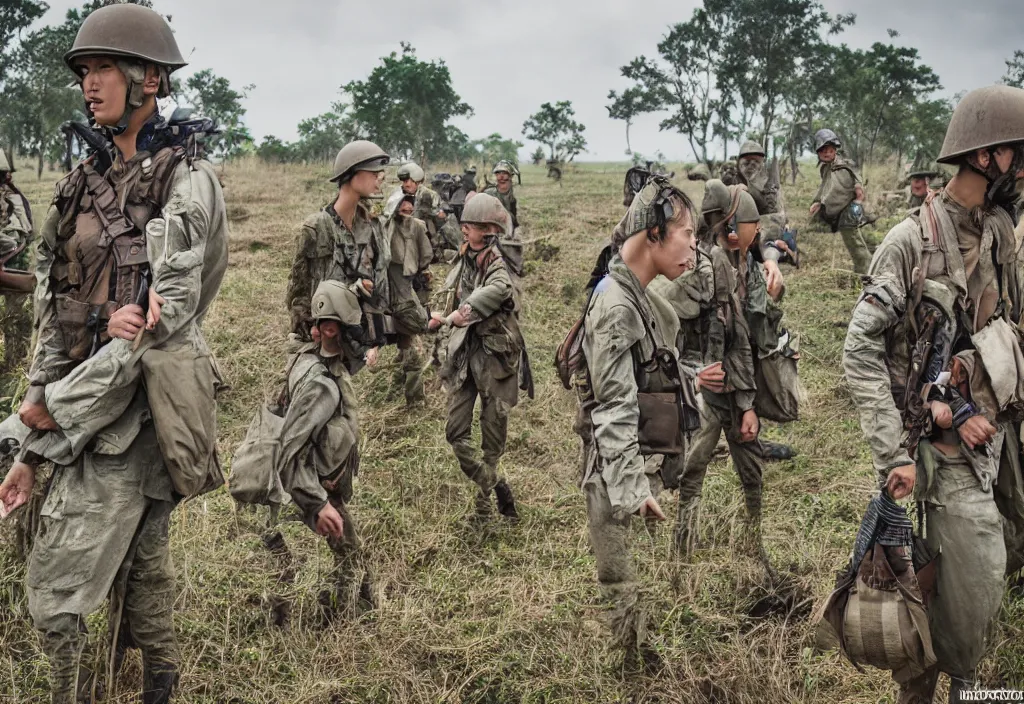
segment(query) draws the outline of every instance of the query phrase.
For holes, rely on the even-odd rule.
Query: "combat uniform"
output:
[[[1017,458],[1019,425],[1014,410],[1024,399],[1021,353],[1016,332],[1022,302],[1020,269],[1011,216],[1000,205],[967,210],[944,191],[929,196],[922,208],[891,230],[879,247],[852,315],[844,350],[844,370],[881,482],[892,469],[916,462],[916,491],[926,508],[925,535],[930,553],[939,555],[935,594],[928,608],[931,634],[938,662],[934,670],[905,685],[901,702],[931,702],[939,670],[953,677],[950,702],[971,681],[1000,608],[1007,555],[999,511],[1018,520],[1024,515]],[[941,312],[953,332],[947,343],[934,345],[953,355],[944,370],[965,369],[965,380],[954,378],[947,388],[941,379],[919,378],[966,399],[960,410],[950,401],[956,427],[970,416],[981,414],[998,429],[988,446],[974,449],[961,442],[957,431],[926,424],[916,452],[903,428],[913,427],[907,400],[920,395],[910,375],[929,360],[913,356],[924,304]],[[979,145],[1024,140],[1024,124],[1019,120],[1024,92],[1002,85],[970,92],[954,112],[940,159],[953,163]],[[1017,496],[1005,496],[1016,482]]]
[[[213,423],[216,370],[199,327],[218,289],[227,265],[227,217],[220,184],[210,164],[196,157],[194,134],[213,130],[209,120],[168,125],[155,114],[138,134],[136,154],[126,161],[119,154],[103,174],[92,161],[83,163],[57,185],[54,202],[39,232],[36,303],[39,338],[30,372],[29,401],[43,398],[60,431],[32,431],[22,449],[22,458],[36,464],[41,456],[56,463],[26,572],[29,609],[50,662],[53,702],[75,702],[86,619],[111,592],[111,629],[119,641],[142,649],[144,672],[143,702],[168,702],[177,676],[178,650],[173,630],[174,574],[167,542],[170,513],[180,498],[166,460],[168,449],[157,441],[167,429],[155,426],[149,396],[168,391],[165,384],[148,392],[140,380],[147,358],[167,359],[185,394],[186,416],[198,414]],[[169,72],[184,65],[165,20],[152,10],[132,4],[99,8],[87,18],[66,61],[75,70],[78,55],[113,55],[129,82],[127,120],[145,73],[140,62],[160,59],[162,95],[169,89]],[[144,334],[139,344],[107,337],[106,322],[116,309],[139,300],[148,271],[151,288],[166,299],[157,328]],[[201,468],[220,476],[212,446]],[[213,433],[194,442],[213,443]],[[168,56],[151,56],[158,45]],[[124,42],[109,48],[101,42]]]
[[[406,402],[410,404],[424,399],[422,376],[423,363],[415,337],[425,331],[428,318],[425,308],[429,303],[430,287],[429,266],[433,258],[433,249],[424,223],[416,217],[399,215],[396,208],[389,219],[386,229],[390,241],[391,261],[389,265],[389,283],[396,328],[396,335],[401,371],[399,383],[403,386]]]
[[[489,512],[491,490],[497,489],[499,511],[505,514],[503,494],[508,490],[507,483],[498,475],[497,466],[505,448],[509,412],[518,403],[520,364],[525,345],[519,326],[515,284],[513,278],[520,274],[521,261],[508,258],[516,255],[512,247],[500,248],[495,237],[480,250],[473,250],[465,242],[445,283],[445,288],[454,292],[454,310],[463,312],[471,322],[465,326],[452,328],[440,373],[448,389],[447,441],[451,444],[464,474],[478,485],[477,507],[481,514]],[[463,214],[464,223],[485,208],[494,211],[487,213],[504,226],[506,217],[500,203],[484,194],[479,194],[467,204]],[[478,395],[481,403],[480,418],[483,457],[481,462],[471,444],[473,412]]]
[[[3,178],[13,170],[7,168],[6,157],[0,149],[0,260],[5,268],[27,272],[29,265],[29,255],[27,247],[32,238],[33,226],[27,201],[14,184]],[[4,352],[3,367],[0,374],[8,374],[26,357],[32,332],[32,312],[26,305],[29,297],[25,294],[4,293],[3,314],[0,318],[4,340]]]
[[[829,225],[833,233],[839,231],[853,262],[854,271],[861,274],[865,273],[870,265],[872,253],[859,228],[859,221],[852,216],[849,209],[856,197],[855,186],[862,182],[850,163],[837,154],[832,163],[820,162],[819,169],[822,181],[813,201],[821,206],[817,214],[820,220]]]

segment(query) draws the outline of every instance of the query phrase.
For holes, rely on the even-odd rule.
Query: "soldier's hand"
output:
[[[444,324],[445,320],[444,316],[440,315],[439,313],[433,312],[429,321],[427,326],[429,331],[435,331],[441,327]]]
[[[374,282],[368,279],[363,279],[361,282],[363,288],[366,292],[368,296],[372,296],[374,291]]]
[[[953,416],[949,405],[940,401],[932,401],[930,404],[930,410],[933,421],[937,427],[945,429],[952,427]]]
[[[995,436],[996,429],[983,415],[976,415],[971,417],[958,428],[958,433],[965,444],[972,448],[985,444]]]
[[[886,488],[893,499],[899,500],[910,496],[914,489],[916,482],[916,468],[914,464],[909,464],[892,469],[890,472],[886,482]]]
[[[773,300],[777,300],[781,294],[783,285],[783,276],[776,261],[766,261],[764,265],[766,276],[766,285],[768,294]]]
[[[754,409],[748,409],[742,416],[740,427],[740,437],[743,442],[751,442],[756,439],[759,431],[759,420]]]
[[[809,210],[809,214],[813,217],[819,212],[821,205],[820,203],[813,203]]]
[[[18,414],[21,421],[25,426],[37,430],[49,431],[58,429],[57,424],[49,413],[44,401],[36,403],[26,400],[19,407]]]
[[[379,348],[375,347],[368,350],[365,354],[364,360],[366,364],[366,366],[371,368],[375,366],[377,362],[378,358],[378,352]]]
[[[342,518],[335,507],[329,501],[320,511],[317,515],[316,525],[317,533],[322,536],[340,539],[343,533],[344,523]]]
[[[151,287],[148,290],[148,305],[146,330],[153,330],[160,321],[161,313],[161,307],[166,303],[166,299],[161,296]]]
[[[725,386],[725,371],[722,367],[722,362],[715,362],[698,371],[695,384],[697,391],[703,388],[715,393],[723,393]]]
[[[147,325],[141,305],[131,304],[117,309],[111,316],[107,325],[107,331],[110,337],[132,341],[140,329]]]
[[[0,487],[0,520],[27,502],[31,496],[35,481],[35,468],[23,462],[15,462]]]
[[[666,517],[655,498],[651,496],[639,507],[639,515],[645,518],[652,517],[660,521],[666,520]]]

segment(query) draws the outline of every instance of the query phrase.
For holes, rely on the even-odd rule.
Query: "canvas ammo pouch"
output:
[[[643,361],[641,349],[643,340],[634,345],[632,352],[638,391],[637,395],[639,410],[638,439],[641,455],[681,455],[684,451],[684,407],[677,363],[671,351],[665,348],[656,348],[651,360]]]
[[[758,417],[778,422],[789,422],[798,420],[800,402],[802,393],[798,376],[799,338],[793,337],[786,331],[775,349],[764,355],[757,354],[754,361],[756,390],[754,405]]]
[[[228,482],[230,494],[237,502],[245,504],[281,505],[287,500],[276,469],[281,451],[280,438],[284,419],[264,404],[250,422],[245,438],[233,455],[230,478]]]

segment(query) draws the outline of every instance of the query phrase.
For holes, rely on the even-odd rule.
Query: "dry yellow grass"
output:
[[[596,255],[621,213],[621,165],[582,165],[569,170],[560,185],[547,181],[541,168],[527,167],[517,193],[528,239],[543,237],[557,251],[552,258],[530,260],[523,317],[537,382],[536,401],[525,401],[513,412],[503,469],[513,482],[523,520],[513,528],[497,522],[479,530],[466,522],[473,498],[444,439],[444,402],[436,379],[428,372],[428,407],[408,413],[392,388],[389,352],[379,372],[359,374],[363,462],[353,508],[380,594],[379,609],[322,631],[312,623],[317,589],[333,563],[325,544],[300,524],[288,523],[284,531],[301,567],[294,589],[295,625],[286,633],[271,626],[266,599],[273,592],[272,561],[260,542],[262,514],[238,513],[221,491],[181,507],[172,526],[172,547],[178,574],[176,624],[183,655],[180,701],[199,704],[370,702],[893,702],[895,689],[884,673],[860,674],[834,654],[813,655],[806,600],[826,596],[851,544],[873,484],[869,458],[842,379],[839,355],[857,284],[839,237],[808,231],[804,214],[815,184],[805,178],[787,190],[787,204],[802,230],[803,268],[788,272],[788,324],[802,335],[802,379],[810,395],[800,423],[765,429],[767,437],[790,441],[802,451],[796,460],[767,467],[765,537],[772,559],[796,586],[798,612],[755,619],[748,613],[768,589],[758,565],[733,551],[743,507],[736,479],[725,462],[714,464],[705,488],[703,529],[710,545],[685,563],[669,559],[669,528],[650,538],[638,524],[633,545],[658,625],[653,639],[665,665],[657,672],[625,676],[607,648],[598,605],[594,562],[587,545],[583,499],[575,486],[578,442],[571,429],[576,403],[560,386],[551,366],[554,349],[578,312],[582,290]],[[276,388],[285,358],[280,344],[288,327],[283,294],[298,224],[331,196],[325,168],[253,164],[229,164],[222,173],[232,221],[231,268],[205,328],[233,388],[221,405],[221,451],[226,460],[257,405]],[[44,701],[47,669],[25,615],[18,564],[0,547],[0,702]],[[1024,605],[1020,596],[1007,599],[994,651],[981,668],[986,684],[1024,687]],[[132,656],[109,702],[133,702],[141,680],[138,657]],[[40,216],[55,176],[20,178]],[[872,171],[870,191],[891,178],[891,169]],[[91,621],[95,632],[102,630],[102,613]]]

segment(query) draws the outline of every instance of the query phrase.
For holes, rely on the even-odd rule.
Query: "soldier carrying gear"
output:
[[[1003,523],[1009,536],[1024,527],[1024,495],[1010,488],[1019,476],[1020,409],[1024,404],[1024,366],[1016,331],[1021,322],[1020,278],[1013,218],[1013,183],[1024,162],[1024,90],[1000,85],[970,91],[955,108],[938,161],[958,169],[943,190],[929,194],[922,205],[888,233],[873,260],[849,326],[842,363],[881,484],[897,501],[913,494],[923,503],[925,534],[917,554],[938,554],[935,596],[927,610],[937,664],[921,676],[901,681],[900,702],[931,702],[940,671],[951,676],[951,701],[959,701],[960,691],[970,688],[1002,600],[1007,554]],[[928,422],[920,429],[908,399],[923,398]],[[931,371],[933,358],[942,369]]]
[[[3,312],[1,318],[4,341],[4,356],[0,372],[4,376],[10,374],[26,357],[32,332],[32,313],[28,303],[28,296],[35,288],[35,277],[28,269],[29,260],[28,245],[32,238],[33,228],[31,209],[27,200],[13,182],[11,175],[15,170],[4,150],[0,147],[0,293],[3,297]]]
[[[167,544],[170,513],[180,499],[224,482],[215,456],[217,370],[201,331],[201,323],[218,290],[227,265],[227,217],[220,183],[210,164],[199,156],[199,137],[213,130],[210,121],[168,124],[157,114],[157,98],[168,93],[170,73],[184,65],[167,22],[152,9],[116,3],[89,14],[65,60],[76,74],[103,149],[79,165],[57,185],[53,204],[41,227],[37,261],[36,315],[39,338],[29,376],[30,386],[18,415],[32,429],[0,490],[4,513],[18,507],[31,493],[37,465],[49,458],[55,466],[26,573],[29,609],[51,666],[52,701],[70,704],[78,698],[86,619],[110,595],[110,629],[115,657],[130,646],[142,649],[144,703],[169,702],[178,676],[178,649],[173,629],[174,575]]]
[[[639,656],[649,663],[658,657],[645,640],[646,614],[628,540],[630,519],[637,514],[651,522],[665,518],[657,499],[663,483],[658,469],[645,457],[682,454],[685,410],[680,399],[691,393],[689,380],[682,378],[674,347],[679,325],[668,303],[648,290],[648,284],[659,274],[673,280],[695,264],[694,212],[688,197],[663,178],[654,175],[637,191],[628,212],[612,238],[612,256],[608,268],[594,288],[581,319],[563,342],[559,355],[578,346],[582,353],[565,375],[570,386],[576,390],[580,406],[575,428],[582,439],[581,484],[586,500],[590,540],[597,562],[597,575],[603,598],[609,605],[609,624],[614,644],[624,650],[626,667],[635,667]],[[708,377],[721,376],[720,364]]]
[[[510,215],[512,222],[512,230],[505,233],[512,238],[519,225],[517,213],[517,205],[512,182],[513,175],[518,175],[518,169],[508,161],[502,160],[497,163],[492,171],[497,181],[496,185],[487,187],[483,192],[498,199]]]
[[[860,230],[861,225],[875,221],[871,216],[866,215],[863,204],[865,196],[859,175],[854,171],[853,164],[840,156],[841,142],[835,132],[829,129],[821,129],[815,135],[815,142],[822,182],[809,209],[812,217],[816,216],[830,227],[833,233],[839,231],[853,262],[854,271],[859,274],[865,274],[871,261],[871,250]]]
[[[915,161],[908,174],[909,183],[908,190],[908,208],[912,209],[920,207],[929,193],[930,180],[939,175],[939,170],[926,158],[921,155]]]
[[[476,180],[477,170],[475,165],[471,165],[465,169],[461,179],[463,188],[466,194],[472,192],[476,192],[477,188]]]
[[[652,288],[670,301],[679,314],[683,332],[681,354],[689,359],[699,349],[699,366],[719,363],[725,373],[724,386],[717,390],[705,388],[700,430],[695,435],[678,482],[680,492],[675,542],[678,550],[687,554],[692,548],[703,480],[723,430],[743,489],[747,511],[746,544],[751,554],[768,564],[761,537],[762,482],[764,451],[757,437],[760,429],[761,397],[770,398],[773,390],[758,388],[758,362],[779,348],[788,335],[780,326],[781,310],[767,303],[780,300],[785,290],[781,280],[769,287],[764,269],[754,256],[760,219],[753,199],[743,186],[726,186],[719,180],[708,181],[701,212],[715,238],[705,267],[698,266],[696,273]],[[695,302],[701,311],[696,319],[687,311]],[[679,471],[675,463],[667,460],[665,469]]]
[[[270,504],[273,517],[288,495],[298,508],[307,527],[326,538],[336,560],[331,585],[320,592],[319,602],[326,622],[338,613],[351,615],[375,606],[370,571],[364,566],[357,527],[347,507],[353,496],[353,480],[359,469],[359,440],[357,400],[348,371],[366,351],[360,302],[353,290],[336,280],[321,281],[311,301],[311,310],[318,332],[317,341],[305,344],[288,362],[283,388],[273,405],[261,408],[250,423],[247,435],[233,455],[231,494],[241,504]],[[277,581],[288,587],[294,582],[295,571],[285,539],[279,530],[274,529],[262,539],[281,564]],[[286,597],[277,596],[272,599],[275,623],[282,628],[288,625],[291,607]],[[277,452],[267,452],[268,447],[278,448]]]
[[[433,249],[433,261],[440,261],[443,252],[446,238],[439,235],[439,231],[446,225],[448,214],[444,208],[441,196],[434,190],[424,185],[425,175],[423,169],[413,162],[409,162],[398,169],[397,176],[401,183],[400,189],[403,194],[415,197],[412,216],[423,222],[427,229],[428,236]]]
[[[357,140],[343,146],[335,160],[331,182],[337,184],[338,190],[333,202],[309,217],[302,224],[287,288],[286,303],[291,313],[291,336],[300,341],[310,341],[313,324],[310,301],[318,285],[325,280],[338,280],[351,287],[359,296],[368,321],[370,340],[381,340],[395,332],[390,313],[391,298],[389,290],[387,270],[390,259],[390,248],[382,225],[360,201],[377,195],[390,158],[381,148],[369,141]]]
[[[431,315],[430,330],[446,325],[447,343],[442,339],[440,375],[448,391],[448,411],[446,436],[465,475],[477,484],[476,514],[481,520],[489,517],[492,510],[491,495],[493,490],[499,513],[512,520],[519,517],[508,481],[498,472],[498,464],[505,448],[509,412],[518,402],[520,388],[531,386],[523,336],[520,331],[517,279],[521,274],[521,256],[510,243],[502,244],[498,239],[508,234],[509,216],[498,199],[486,194],[475,194],[463,210],[462,230],[465,240],[445,283],[448,301],[443,312]],[[473,411],[478,395],[481,405],[482,462],[471,444]]]
[[[390,289],[393,301],[392,309],[395,322],[400,369],[395,382],[404,388],[407,407],[425,400],[422,379],[423,365],[417,342],[417,336],[425,331],[429,316],[426,307],[429,301],[431,277],[429,266],[433,259],[433,248],[424,223],[414,216],[417,195],[406,195],[395,204],[386,225],[386,234],[390,244],[391,258],[388,271]]]

